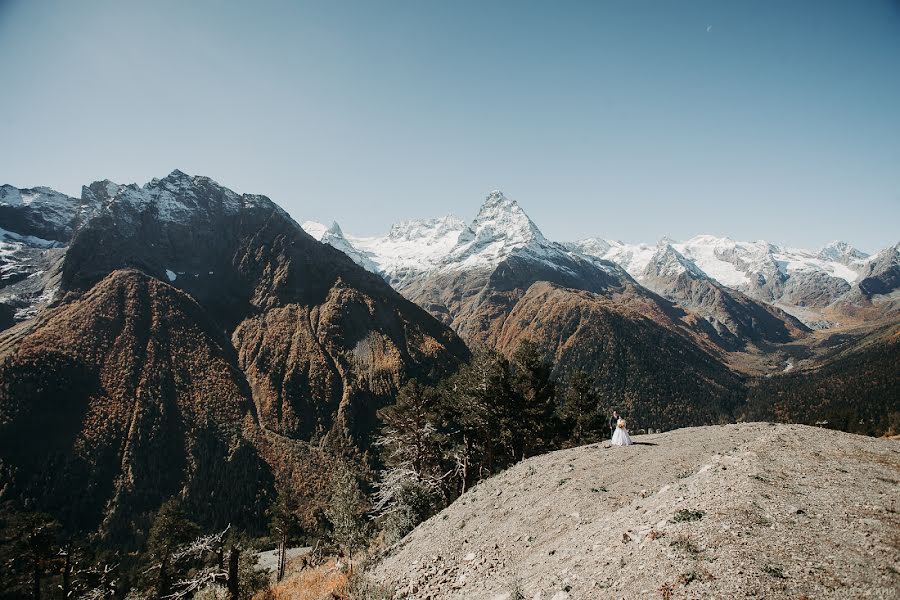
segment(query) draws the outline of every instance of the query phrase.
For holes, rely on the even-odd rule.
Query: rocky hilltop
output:
[[[895,598],[900,584],[897,494],[900,483],[900,443],[803,426],[750,423],[682,429],[663,434],[636,436],[634,447],[614,448],[604,443],[555,452],[525,461],[480,484],[402,539],[376,566],[375,576],[397,588],[397,597],[421,599],[511,600],[518,597],[551,600],[610,598]]]

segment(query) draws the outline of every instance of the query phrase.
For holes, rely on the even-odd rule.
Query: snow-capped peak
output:
[[[832,241],[821,248],[817,255],[820,259],[834,261],[848,266],[854,263],[859,264],[867,259],[869,255],[857,249],[846,242],[842,241]]]
[[[321,243],[329,245],[350,257],[354,262],[373,273],[380,273],[379,266],[371,258],[368,253],[356,247],[352,242],[347,239],[338,223],[334,221],[328,226],[315,221],[306,221],[301,226],[308,234]]]
[[[343,238],[344,236],[343,232],[339,225],[336,221],[333,221],[326,231],[326,235],[338,236]]]
[[[318,241],[321,241],[323,237],[328,230],[327,226],[321,223],[314,221],[306,221],[301,224],[301,228],[312,237]]]
[[[530,242],[547,243],[546,239],[534,223],[516,201],[508,198],[499,189],[489,193],[478,214],[463,235],[471,235],[472,239],[482,242],[493,240],[504,240],[511,245],[523,245]]]
[[[669,238],[663,238],[658,246],[656,251],[643,272],[644,277],[677,277],[683,273],[687,273],[695,278],[707,279],[707,275],[673,246]]]
[[[402,221],[392,226],[388,235],[381,237],[348,237],[353,246],[366,254],[377,266],[377,272],[381,273],[392,285],[399,285],[417,274],[430,269],[445,257],[456,245],[462,232],[466,227],[465,223],[452,215],[438,218]]]
[[[514,250],[526,248],[539,255],[544,255],[549,250],[559,253],[564,253],[563,248],[548,241],[521,207],[515,201],[508,198],[500,191],[493,191],[488,195],[475,219],[459,236],[458,243],[444,262],[444,268],[467,268],[497,264],[511,254]]]
[[[326,226],[325,224],[314,221],[306,221],[301,224],[302,229],[318,241],[328,243],[332,239],[346,239],[341,228],[337,222],[333,220],[330,225]]]
[[[9,184],[0,185],[0,205],[19,206],[28,206],[36,202],[42,205],[68,205],[77,204],[77,200],[63,194],[47,187],[39,187],[28,189],[20,189],[10,185]]]
[[[566,242],[562,245],[571,251],[583,254],[587,256],[596,257],[603,257],[612,247],[612,242],[599,238],[584,238],[573,242]]]

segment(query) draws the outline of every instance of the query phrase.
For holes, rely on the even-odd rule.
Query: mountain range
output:
[[[548,241],[516,202],[496,191],[489,194],[477,216],[470,224],[452,216],[435,219],[400,222],[385,237],[356,237],[344,234],[336,223],[328,227],[309,220],[302,225],[313,236],[344,251],[361,266],[380,275],[401,291],[412,280],[433,274],[478,269],[496,265],[508,256],[529,255],[553,268],[562,267],[575,257],[591,259],[603,270],[617,265],[642,285],[688,308],[698,308],[696,293],[686,294],[686,281],[699,282],[704,290],[717,289],[721,293],[740,292],[743,296],[788,312],[814,329],[839,325],[824,318],[840,305],[877,305],[882,313],[896,310],[896,299],[892,294],[897,287],[899,244],[885,248],[871,256],[843,242],[831,242],[816,252],[758,241],[745,242],[702,234],[683,242],[663,238],[656,244],[631,244],[599,238],[589,238],[558,244]]]
[[[582,372],[607,406],[617,406],[644,427],[663,429],[741,419],[751,408],[760,415],[792,414],[806,420],[840,412],[844,428],[874,433],[888,430],[899,416],[891,365],[897,354],[898,245],[868,256],[844,244],[831,244],[817,253],[702,236],[680,244],[667,239],[652,247],[593,239],[561,244],[548,239],[515,201],[493,191],[469,224],[453,217],[397,223],[385,237],[361,238],[345,234],[337,224],[298,223],[268,197],[233,192],[210,179],[177,171],[139,186],[100,181],[84,186],[78,199],[47,188],[0,188],[0,498],[54,514],[70,529],[122,540],[145,527],[165,499],[180,494],[203,526],[261,527],[266,509],[285,485],[304,496],[312,515],[322,503],[328,456],[345,455],[369,463],[378,410],[392,402],[405,382],[437,383],[484,348],[509,356],[527,339],[541,349],[561,387]],[[780,397],[784,371],[807,393],[784,403],[759,393],[765,389]],[[817,397],[821,380],[845,387],[849,400]],[[877,393],[865,394],[864,380],[878,375]]]
[[[655,245],[629,244],[593,238],[562,244],[547,239],[518,203],[498,191],[489,193],[475,218],[467,223],[455,217],[400,222],[384,237],[353,237],[339,228],[306,221],[303,226],[321,241],[339,248],[458,333],[471,348],[492,347],[508,355],[524,340],[536,342],[555,365],[555,375],[562,381],[579,371],[587,373],[608,403],[662,427],[733,419],[747,412],[740,399],[759,377],[774,378],[766,389],[778,391],[782,376],[808,390],[793,408],[779,407],[780,414],[811,416],[816,410],[798,410],[811,403],[846,426],[859,431],[883,431],[900,408],[883,393],[865,394],[865,380],[875,378],[874,389],[894,389],[896,382],[882,362],[895,356],[900,274],[900,243],[869,256],[843,242],[832,242],[817,252],[704,235],[680,243],[666,238]],[[830,401],[811,400],[814,388],[826,380],[841,389],[854,407],[845,413]],[[769,409],[756,411],[757,419],[774,414],[771,402],[754,402]],[[852,389],[834,380],[834,374],[863,386]]]

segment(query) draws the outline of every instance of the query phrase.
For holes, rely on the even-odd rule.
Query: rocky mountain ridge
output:
[[[316,448],[337,447],[350,454],[368,451],[377,423],[376,414],[408,379],[437,382],[468,357],[468,349],[456,335],[338,250],[314,240],[276,204],[264,196],[236,193],[207,178],[176,172],[141,186],[99,181],[84,187],[79,201],[53,194],[49,200],[70,210],[48,224],[21,212],[39,201],[10,201],[1,224],[16,252],[1,254],[5,262],[33,272],[0,286],[3,302],[25,304],[0,337],[0,458],[5,494],[59,515],[67,526],[110,535],[136,527],[168,497],[182,490],[207,524],[228,518],[247,499],[205,510],[202,493],[216,493],[202,471],[242,456],[234,474],[219,474],[261,495],[253,499],[255,527],[274,496],[274,486],[302,472],[301,486],[323,476],[309,473],[309,466],[282,462],[295,455],[309,459]],[[53,444],[33,449],[43,423],[54,423]],[[33,223],[43,226],[51,245],[30,237]],[[293,449],[273,454],[273,437]],[[70,503],[78,511],[62,514]]]
[[[598,259],[601,265],[616,264],[644,286],[665,265],[656,264],[659,247],[670,246],[680,254],[682,267],[701,273],[724,289],[738,292],[754,300],[775,306],[817,327],[833,324],[822,316],[826,308],[845,302],[871,304],[873,296],[888,294],[897,287],[890,275],[887,283],[858,287],[866,271],[881,253],[870,256],[842,241],[831,242],[816,252],[762,242],[743,242],[702,234],[684,242],[663,239],[657,245],[633,244],[594,238],[559,244],[547,240],[518,204],[498,191],[489,194],[478,215],[468,227],[454,219],[450,228],[444,220],[407,222],[403,252],[398,252],[389,235],[383,238],[343,238],[355,251],[361,250],[366,257],[358,263],[382,276],[400,290],[414,279],[426,277],[432,272],[486,268],[515,253],[525,253],[553,265],[561,262],[559,250],[591,259]],[[305,226],[314,231],[323,227],[310,221]],[[437,236],[441,244],[432,243]]]

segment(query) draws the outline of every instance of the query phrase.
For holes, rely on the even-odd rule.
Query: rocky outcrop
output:
[[[900,243],[881,252],[868,263],[857,284],[860,294],[869,299],[876,295],[887,295],[900,288]]]
[[[397,597],[432,600],[523,598],[583,600],[597,598],[699,598],[756,597],[775,598],[822,597],[893,598],[900,581],[896,568],[895,532],[900,523],[892,503],[900,468],[896,442],[801,426],[754,423],[685,429],[657,435],[635,436],[636,445],[620,448],[597,444],[531,458],[478,485],[392,547],[373,570],[375,577],[397,589]]]

